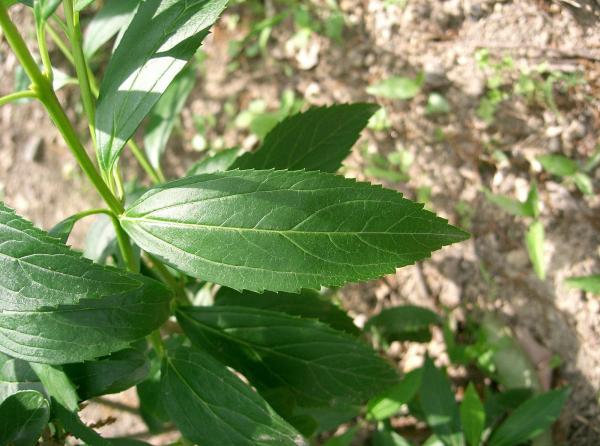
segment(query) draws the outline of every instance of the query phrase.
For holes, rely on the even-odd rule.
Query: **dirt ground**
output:
[[[421,187],[431,188],[430,208],[473,233],[469,241],[444,249],[420,265],[406,268],[375,283],[348,286],[342,292],[347,307],[358,323],[383,307],[409,302],[436,308],[452,308],[457,319],[464,317],[464,308],[491,310],[511,327],[535,363],[545,384],[568,383],[573,390],[560,424],[567,445],[600,445],[600,302],[597,297],[564,286],[565,277],[600,272],[600,202],[598,195],[584,196],[571,185],[541,172],[534,156],[546,153],[562,153],[581,162],[591,155],[599,142],[600,116],[600,2],[593,0],[434,0],[382,1],[339,0],[347,22],[341,44],[313,34],[307,48],[297,52],[286,46],[293,30],[286,23],[274,29],[266,56],[241,60],[238,69],[228,72],[228,40],[243,35],[245,23],[241,5],[228,12],[206,44],[205,72],[185,110],[179,133],[172,139],[166,162],[169,175],[181,174],[200,155],[193,149],[194,115],[214,115],[217,124],[208,132],[207,140],[223,135],[226,146],[238,144],[250,149],[257,139],[230,124],[225,104],[232,103],[240,110],[259,97],[275,109],[282,92],[288,88],[311,104],[375,100],[365,92],[367,86],[390,75],[414,76],[424,71],[426,84],[419,95],[408,101],[383,101],[392,126],[384,131],[367,131],[357,146],[384,155],[401,147],[415,156],[406,183],[383,182],[413,198]],[[35,103],[0,107],[0,184],[6,203],[46,229],[68,215],[100,203],[41,109]],[[558,113],[513,96],[502,103],[492,124],[483,122],[476,111],[486,91],[486,73],[476,64],[475,53],[487,47],[491,58],[513,57],[515,64],[532,65],[543,63],[558,71],[583,73],[585,82],[557,99]],[[545,256],[548,266],[548,279],[540,282],[530,266],[523,241],[526,221],[507,215],[485,199],[482,188],[522,198],[532,178],[538,181],[543,204],[542,221],[546,230]],[[118,435],[144,430],[137,420],[96,402],[86,419],[93,423],[116,415],[117,421],[102,429]],[[0,39],[0,95],[10,92],[16,61]],[[450,104],[451,113],[436,117],[426,113],[427,96],[431,91],[441,92]],[[356,150],[344,167],[345,174],[379,182],[363,174],[368,162],[362,150]],[[33,28],[27,12],[19,9],[14,15],[31,37]],[[399,364],[405,369],[418,353],[399,347],[406,356]],[[551,373],[548,365],[554,353],[562,358],[562,367]],[[85,224],[70,239],[75,246],[81,246]],[[76,103],[72,89],[61,93],[64,104]],[[135,394],[117,397],[118,404],[135,404]],[[510,162],[498,162],[493,155],[494,150],[504,152]],[[242,23],[233,29],[228,18],[238,12]],[[600,190],[600,169],[592,174],[596,190]],[[152,439],[153,444],[164,444],[165,437]]]

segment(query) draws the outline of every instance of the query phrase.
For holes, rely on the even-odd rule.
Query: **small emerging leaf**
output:
[[[526,203],[523,203],[517,200],[503,195],[494,194],[485,188],[483,191],[487,199],[492,203],[498,206],[510,214],[516,216],[531,217],[535,217],[532,207]]]
[[[576,185],[581,192],[585,195],[594,195],[594,190],[592,180],[588,175],[584,173],[578,172],[573,176],[573,180]]]
[[[397,192],[320,172],[286,171],[232,171],[185,178],[150,189],[120,217],[123,227],[140,247],[190,275],[237,289],[283,291],[295,292],[303,288],[317,288],[373,278],[426,257],[441,246],[463,240],[467,234],[449,225],[446,221],[423,209],[421,205],[405,199]]]
[[[48,402],[40,392],[30,390],[18,392],[7,398],[0,406],[0,445],[23,446],[30,446],[36,444],[44,429],[49,419],[50,411]]]
[[[542,280],[544,280],[546,275],[545,267],[544,246],[544,229],[543,224],[539,221],[535,221],[529,226],[526,236],[526,244],[529,255],[531,261],[537,276]]]
[[[482,403],[472,382],[470,383],[465,392],[460,408],[460,414],[461,422],[466,441],[469,446],[480,446],[481,442],[480,442],[485,426],[485,411]]]
[[[395,76],[391,77],[372,85],[367,88],[367,93],[372,95],[389,99],[393,99],[406,100],[411,99],[419,93],[422,87],[424,80],[424,76],[421,74],[414,79],[405,77]]]
[[[581,289],[588,292],[596,295],[600,295],[600,274],[595,274],[595,275],[572,277],[565,280],[568,286]]]
[[[550,174],[562,177],[572,176],[577,172],[579,168],[577,163],[573,160],[561,155],[544,155],[537,157],[537,159],[545,170],[549,172]]]

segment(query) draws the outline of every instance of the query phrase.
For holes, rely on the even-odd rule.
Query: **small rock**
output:
[[[520,249],[516,249],[511,251],[506,254],[506,262],[509,267],[510,271],[519,271],[523,269],[528,267],[529,263],[529,259],[527,254],[524,250]]]
[[[437,61],[429,61],[424,63],[423,71],[424,69],[425,84],[432,88],[440,88],[448,86],[450,82],[446,74],[444,67]]]
[[[37,162],[41,160],[43,155],[43,141],[41,137],[37,136],[32,136],[25,144],[23,150],[23,156],[26,161],[31,162]]]

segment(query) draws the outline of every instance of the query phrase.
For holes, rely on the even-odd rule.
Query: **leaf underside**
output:
[[[467,234],[394,191],[321,172],[287,171],[231,171],[189,177],[151,189],[127,210],[120,220],[124,228],[140,247],[173,266],[195,277],[237,289],[283,291],[297,292],[302,288],[316,288],[375,278],[426,257],[441,246],[466,239]]]
[[[162,324],[168,316],[171,291],[158,282],[143,276],[95,264],[17,215],[10,209],[0,203],[0,350],[14,357],[41,363],[60,364],[87,360],[125,348],[132,342],[143,337]]]

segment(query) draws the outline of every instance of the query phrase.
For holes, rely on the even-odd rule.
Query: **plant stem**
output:
[[[46,23],[43,19],[36,17],[36,34],[38,46],[44,68],[45,74],[51,84],[53,81],[53,70],[47,46],[46,37]],[[41,11],[38,12],[41,14]]]
[[[72,54],[66,44],[55,29],[48,23],[47,26],[47,32],[55,44],[59,49],[67,60],[74,66],[75,64]]]
[[[68,37],[72,47],[72,54],[77,75],[79,81],[83,106],[88,119],[89,128],[94,147],[96,147],[95,122],[95,98],[91,90],[89,75],[89,69],[82,48],[82,35],[79,20],[79,13],[74,9],[73,0],[64,0],[64,10],[68,33]]]
[[[128,145],[130,149],[142,167],[147,173],[150,177],[153,182],[157,184],[161,183],[166,181],[163,174],[152,166],[147,158],[135,141],[132,139],[128,141]]]
[[[138,264],[135,259],[129,237],[125,232],[121,226],[118,217],[113,213],[109,213],[116,233],[117,238],[117,242],[121,253],[129,270],[133,272],[139,272],[139,268]]]
[[[3,31],[7,41],[32,82],[32,90],[44,105],[52,120],[59,130],[82,169],[112,211],[116,214],[120,214],[124,212],[123,206],[110,190],[100,176],[79,139],[78,135],[68,119],[54,92],[52,87],[47,78],[43,75],[28,49],[25,43],[8,14],[4,2],[0,2],[0,27]]]
[[[0,97],[0,106],[4,105],[17,100],[29,98],[37,98],[37,94],[31,90],[24,90],[22,91],[18,91],[2,97]]]

